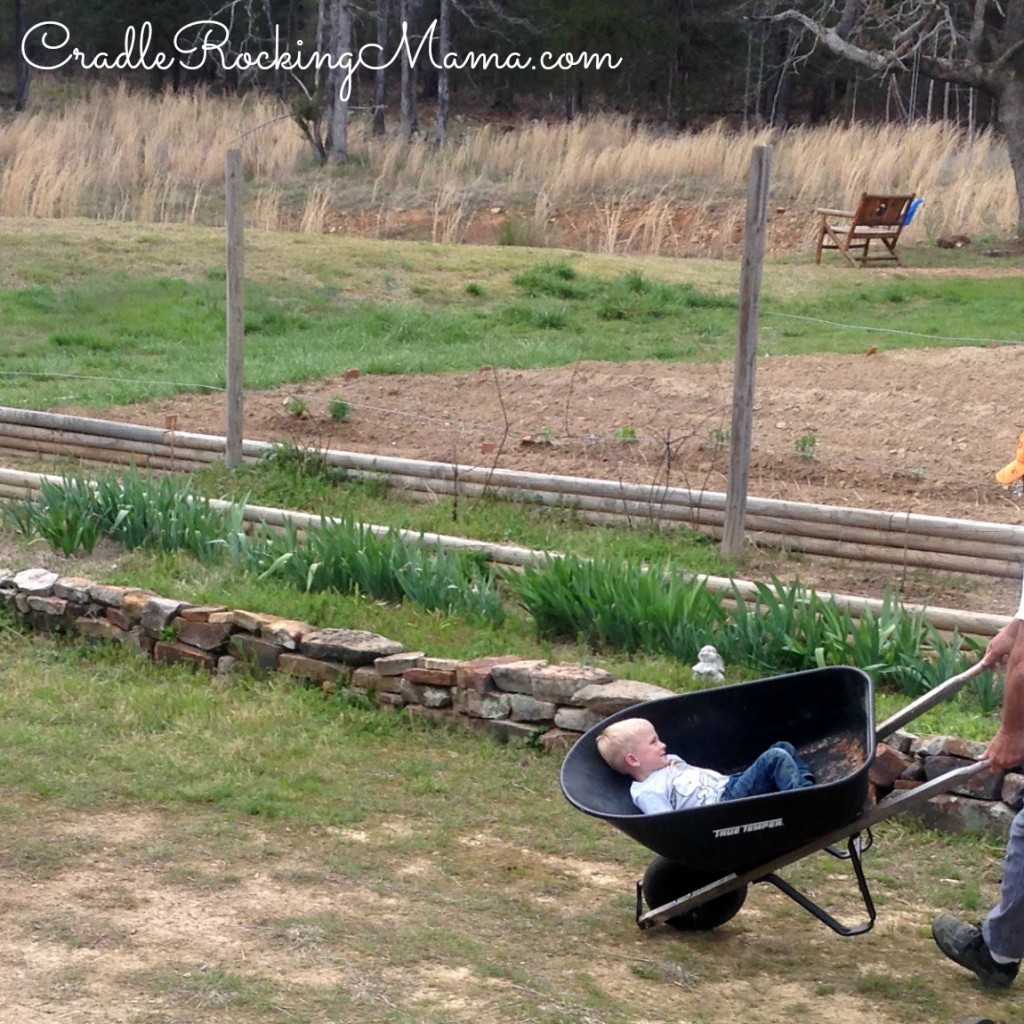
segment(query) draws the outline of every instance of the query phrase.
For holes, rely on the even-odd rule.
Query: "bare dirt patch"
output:
[[[614,364],[585,362],[542,371],[482,368],[468,374],[340,377],[245,395],[245,437],[431,460],[724,491],[726,484],[732,393],[732,364],[693,365],[653,362]],[[1019,411],[1019,377],[1024,368],[1024,349],[975,347],[885,351],[866,344],[864,354],[761,358],[757,366],[750,493],[760,497],[1011,523],[1024,522],[1024,503],[993,480],[993,473],[1012,458],[1024,418]],[[1007,609],[1017,582],[1004,585],[981,578],[943,578],[826,559],[794,563],[767,552],[753,555],[747,574],[796,576],[823,588],[869,596],[895,582],[908,600],[995,611]],[[106,410],[102,416],[198,432],[224,433],[223,398],[216,396],[183,395],[146,404]],[[329,402],[342,397],[352,408],[345,423],[330,418]],[[302,417],[288,412],[297,396],[307,405]]]
[[[631,889],[644,857],[577,863],[474,829],[427,879],[396,877],[385,833],[368,821],[369,840],[378,845],[376,869],[362,874],[348,860],[346,829],[293,829],[219,819],[215,811],[194,810],[187,815],[122,808],[74,814],[43,803],[31,808],[6,805],[0,862],[0,1020],[14,1024],[280,1024],[295,1020],[319,1024],[496,1024],[507,1021],[577,1024],[672,1024],[739,1020],[768,1024],[838,1020],[891,1024],[920,1019],[955,1021],[967,1009],[1012,1024],[1024,1021],[1021,1008],[997,993],[988,993],[942,961],[925,932],[935,907],[916,870],[945,848],[921,837],[914,840],[917,860],[901,871],[891,849],[874,868],[883,916],[873,933],[853,939],[838,938],[770,887],[755,886],[741,915],[713,933],[681,934],[664,927],[640,933],[631,922]],[[803,878],[844,920],[858,920],[857,908],[829,870]],[[995,874],[985,868],[985,898],[995,890]]]

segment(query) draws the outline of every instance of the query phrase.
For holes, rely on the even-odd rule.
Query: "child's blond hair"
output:
[[[626,755],[632,751],[632,745],[641,730],[650,727],[651,723],[646,719],[634,717],[620,720],[609,725],[600,733],[596,741],[599,754],[613,769],[625,774],[631,774],[625,760]]]

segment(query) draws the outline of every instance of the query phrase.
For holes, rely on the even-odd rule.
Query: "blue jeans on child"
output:
[[[719,800],[726,801],[809,786],[815,782],[808,764],[800,758],[792,744],[784,741],[774,744],[762,754],[744,771],[730,775]]]

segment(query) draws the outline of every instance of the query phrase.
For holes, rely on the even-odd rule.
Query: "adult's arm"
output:
[[[1024,762],[1024,626],[1024,618],[1017,617],[1001,629],[988,645],[983,662],[991,668],[1006,660],[1002,714],[999,728],[983,755],[991,760],[993,767],[1001,769],[1012,768]]]
[[[982,660],[983,664],[990,668],[994,668],[1010,656],[1012,652],[1024,621],[1024,597],[1022,597],[1021,607],[1018,611],[1017,616],[1009,621],[989,642]]]

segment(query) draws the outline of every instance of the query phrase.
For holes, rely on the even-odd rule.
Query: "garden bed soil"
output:
[[[732,393],[732,365],[653,362],[611,364],[587,361],[548,370],[512,370],[483,366],[469,373],[396,376],[359,374],[344,366],[333,379],[245,394],[244,416],[246,438],[430,460],[725,491],[727,483]],[[983,346],[887,351],[873,334],[859,354],[764,357],[757,364],[749,493],[760,497],[1017,524],[1024,521],[1024,503],[992,475],[1013,457],[1024,419],[1018,400],[1024,348]],[[1016,604],[1017,582],[909,571],[822,558],[794,560],[754,549],[745,574],[796,577],[821,588],[873,597],[894,583],[908,600],[1006,613]],[[224,434],[224,396],[187,394],[103,411],[97,415],[186,431]],[[330,402],[341,397],[351,408],[344,422],[331,417]]]

